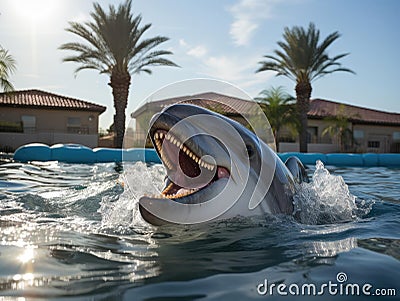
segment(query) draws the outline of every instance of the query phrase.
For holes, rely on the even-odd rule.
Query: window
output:
[[[400,140],[400,132],[393,132],[393,140]]]
[[[318,127],[308,127],[307,130],[307,143],[317,143],[318,133]]]
[[[380,148],[380,141],[368,141],[368,148]]]
[[[82,126],[80,117],[68,117],[67,124],[67,132],[71,134],[88,134],[89,132],[89,131],[88,127]]]
[[[356,139],[363,139],[364,137],[364,131],[362,130],[354,130],[353,133],[353,138]]]
[[[78,117],[68,117],[67,126],[70,127],[79,127],[81,124],[80,118]]]
[[[21,116],[21,120],[23,125],[23,132],[26,133],[34,133],[36,130],[36,116],[32,116],[24,115],[25,116]]]

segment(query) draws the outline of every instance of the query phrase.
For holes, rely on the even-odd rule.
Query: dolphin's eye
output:
[[[250,145],[247,144],[246,147],[247,153],[249,157],[250,158],[252,158],[253,157],[255,152],[254,151],[254,147]]]

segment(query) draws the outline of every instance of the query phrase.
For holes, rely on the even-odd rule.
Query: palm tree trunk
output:
[[[109,85],[112,87],[112,92],[114,100],[115,113],[114,118],[114,132],[115,130],[114,146],[118,148],[122,148],[125,131],[125,121],[126,117],[125,113],[127,105],[129,91],[130,81],[131,77],[128,71],[123,72],[112,72]]]
[[[277,130],[275,130],[274,133],[275,138],[276,150],[277,154],[279,151],[279,131]]]
[[[300,152],[305,153],[308,151],[307,142],[307,133],[308,123],[307,114],[309,110],[309,105],[312,89],[310,82],[298,82],[295,88],[297,100],[297,106],[300,124],[299,141],[300,148]]]

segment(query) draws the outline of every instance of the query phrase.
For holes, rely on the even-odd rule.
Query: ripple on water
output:
[[[121,166],[110,164],[81,165],[52,162],[21,164],[11,162],[0,165],[0,296],[33,297],[45,299],[67,297],[78,300],[95,299],[131,300],[169,298],[173,300],[201,298],[211,300],[257,299],[256,285],[265,279],[278,283],[303,283],[307,281],[318,283],[335,279],[337,272],[346,272],[351,281],[359,283],[370,282],[377,286],[398,287],[400,251],[400,199],[398,188],[400,177],[398,171],[384,168],[366,169],[325,167],[318,165],[310,171],[313,175],[313,183],[302,186],[295,205],[301,220],[288,216],[272,216],[236,219],[195,226],[167,226],[156,228],[144,223],[137,209],[137,200],[144,193],[158,193],[163,184],[165,172],[162,166],[128,162],[121,173]],[[335,295],[334,300],[345,299]]]

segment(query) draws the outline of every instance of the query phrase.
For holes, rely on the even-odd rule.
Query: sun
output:
[[[54,0],[15,0],[11,3],[13,3],[15,10],[16,14],[21,16],[24,19],[34,24],[37,24],[41,22],[46,22],[47,19],[51,17],[57,9],[57,3],[60,1]]]

